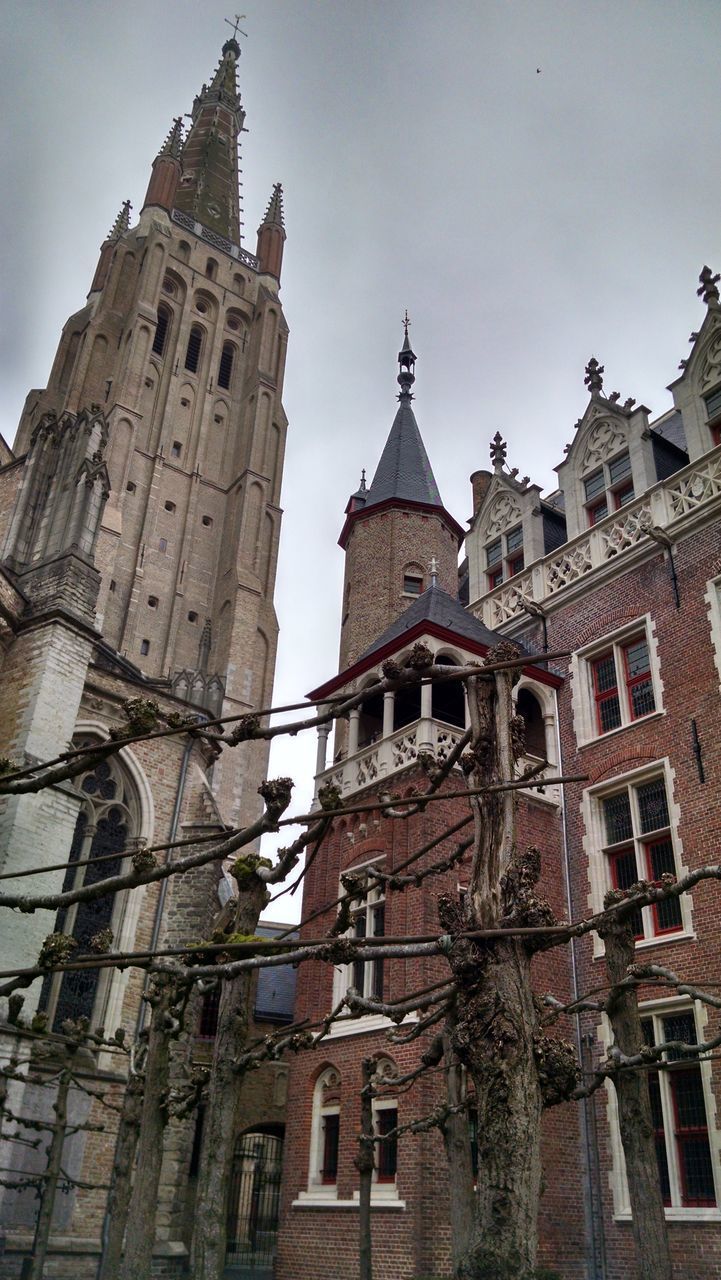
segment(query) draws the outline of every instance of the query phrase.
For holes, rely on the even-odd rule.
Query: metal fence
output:
[[[227,1232],[226,1274],[230,1277],[256,1278],[262,1280],[272,1275],[277,1232],[283,1143],[282,1138],[262,1133],[249,1133],[241,1136],[236,1147],[229,1198],[229,1212]]]

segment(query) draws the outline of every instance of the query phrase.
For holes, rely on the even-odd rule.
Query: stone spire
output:
[[[129,230],[130,224],[130,214],[132,209],[132,205],[129,199],[123,203],[107,236],[105,241],[117,241]]]
[[[163,208],[167,211],[173,208],[181,174],[181,156],[183,140],[182,117],[176,117],[158,154],[153,162],[151,176],[142,209],[152,206]]]
[[[259,226],[256,253],[261,265],[261,270],[280,280],[284,244],[286,237],[283,210],[283,191],[281,183],[275,183],[263,220]]]
[[[182,151],[182,176],[175,200],[175,207],[191,215],[205,227],[218,233],[236,244],[240,244],[238,142],[245,120],[237,85],[237,62],[241,50],[234,37],[223,45],[222,56],[210,85],[203,85],[193,104],[191,126]]]
[[[102,244],[98,261],[90,290],[90,294],[97,292],[102,289],[106,281],[115,249],[118,242],[128,231],[130,226],[130,215],[132,208],[130,200],[126,200],[121,207],[109,232]]]

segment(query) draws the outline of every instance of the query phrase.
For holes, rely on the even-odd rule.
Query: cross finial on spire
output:
[[[406,308],[404,315],[403,321],[404,329],[404,336],[406,341],[408,341],[408,330],[411,323],[408,313]]]
[[[597,392],[600,393],[603,388],[603,374],[606,369],[592,356],[586,367],[585,372],[584,383],[592,395]]]
[[[400,369],[397,381],[401,387],[401,395],[411,396],[411,388],[415,380],[414,370],[416,358],[409,340],[408,329],[411,322],[406,309],[403,320],[404,330],[404,340],[402,348],[398,355]]]
[[[360,492],[366,492],[366,469],[362,467],[359,489]]]
[[[240,28],[240,22],[246,18],[246,15],[242,15],[236,14],[234,22],[229,19],[223,19],[227,24],[233,27],[233,39],[237,40],[238,31],[247,38],[247,33]]]
[[[697,291],[697,295],[702,297],[707,306],[719,305],[719,294],[718,283],[721,277],[718,273],[714,274],[709,266],[704,266],[699,276],[700,286]]]

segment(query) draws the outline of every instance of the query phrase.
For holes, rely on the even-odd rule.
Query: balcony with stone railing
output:
[[[543,603],[546,607],[563,593],[572,594],[577,585],[587,586],[592,575],[603,576],[604,572],[612,573],[622,559],[625,567],[632,551],[646,552],[653,541],[668,546],[689,525],[711,513],[715,505],[721,505],[721,450],[716,449],[658,484],[630,503],[471,604],[471,611],[493,630],[525,614],[523,598]]]
[[[377,782],[415,763],[420,753],[428,753],[442,764],[463,735],[463,729],[431,719],[421,719],[399,729],[387,736],[379,736],[375,741],[365,745],[332,766],[319,772],[316,781],[316,790],[328,783],[337,786],[344,796]]]

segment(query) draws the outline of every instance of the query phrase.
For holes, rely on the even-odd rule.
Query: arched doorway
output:
[[[282,1126],[268,1126],[265,1130],[252,1131],[239,1136],[235,1150],[228,1199],[226,1262],[225,1280],[272,1280],[278,1222],[283,1145]]]

